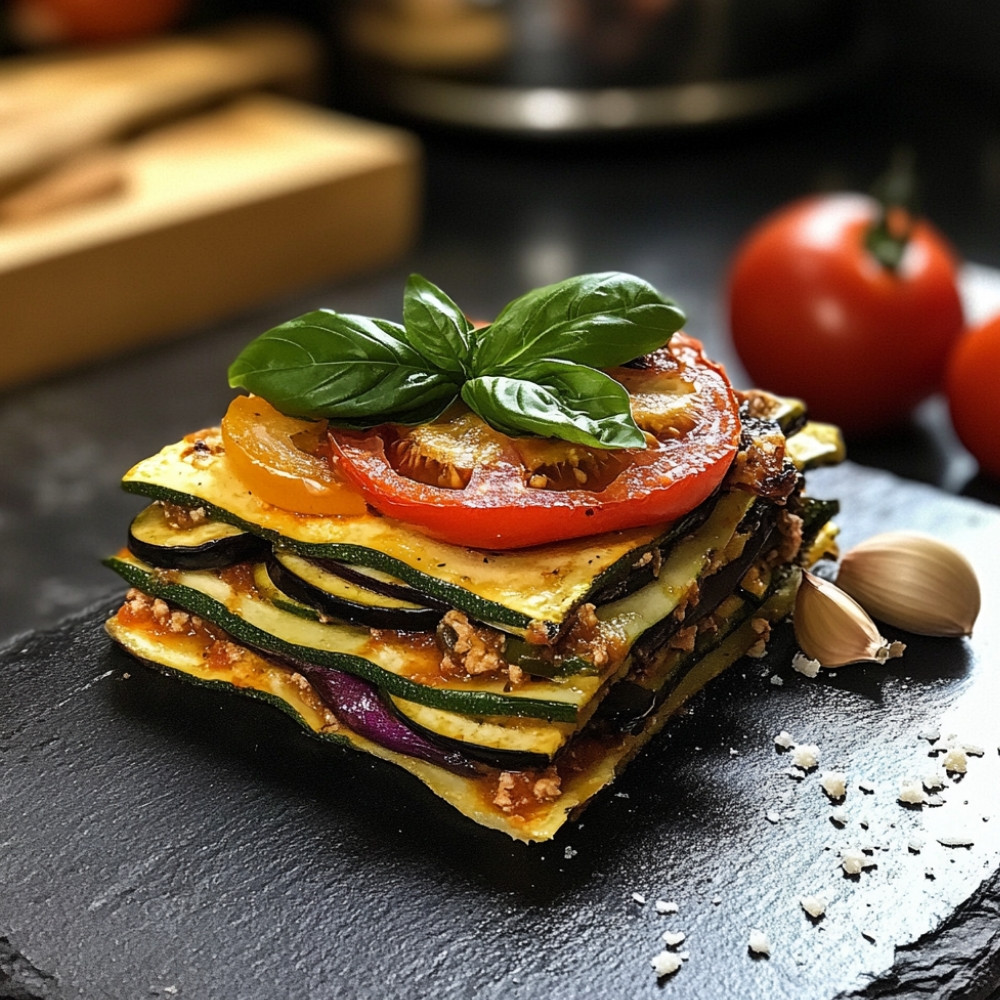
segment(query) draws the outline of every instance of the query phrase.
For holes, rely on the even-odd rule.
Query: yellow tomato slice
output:
[[[365,513],[366,505],[362,495],[339,476],[330,460],[317,452],[325,437],[325,423],[302,420],[283,415],[261,397],[240,395],[233,399],[221,423],[221,431],[227,459],[234,473],[259,499],[288,511],[306,514],[337,515],[355,515]]]

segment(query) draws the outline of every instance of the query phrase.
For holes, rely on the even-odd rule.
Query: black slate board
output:
[[[985,606],[973,641],[911,640],[905,660],[806,678],[790,669],[791,639],[785,631],[766,660],[741,663],[670,727],[615,785],[549,845],[522,845],[476,827],[443,806],[407,775],[358,755],[320,746],[267,706],[178,684],[136,665],[106,641],[101,626],[117,595],[51,631],[22,638],[0,654],[4,691],[0,711],[0,997],[15,998],[412,998],[730,997],[802,1000],[883,996],[984,997],[1000,982],[1000,799],[1000,628],[996,558],[1000,551],[1000,511],[849,464],[813,475],[813,494],[841,497],[844,545],[891,526],[930,530],[966,550],[979,567]],[[962,781],[950,781],[941,807],[906,808],[895,800],[900,778],[925,774],[936,764],[922,731],[932,727],[983,747]],[[782,729],[821,748],[820,769],[844,768],[849,776],[846,826],[836,826],[816,772],[796,781],[772,739]],[[684,931],[689,958],[674,976],[658,984],[649,963],[667,929]],[[854,879],[837,867],[840,848],[868,845],[877,864]],[[829,895],[828,914],[814,922],[800,909],[800,895]],[[752,958],[746,943],[755,926],[771,938],[771,957]],[[972,831],[972,846],[944,847],[935,838],[952,828]],[[677,914],[656,914],[657,898],[677,902]],[[907,846],[918,831],[926,842],[918,854]]]

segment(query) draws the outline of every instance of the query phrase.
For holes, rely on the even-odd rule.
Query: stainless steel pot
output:
[[[854,78],[865,60],[868,39],[858,0],[341,0],[335,25],[352,86],[365,98],[390,110],[442,123],[524,133],[551,134],[701,125],[746,118],[798,105],[839,88]]]

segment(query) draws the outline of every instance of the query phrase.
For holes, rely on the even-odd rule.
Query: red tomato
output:
[[[902,422],[919,402],[942,385],[946,359],[964,324],[957,282],[957,263],[943,238],[927,223],[916,221],[897,269],[881,264],[866,246],[866,236],[882,214],[878,201],[856,194],[833,194],[807,198],[778,211],[753,230],[735,255],[728,284],[729,318],[734,345],[746,369],[761,388],[803,399],[816,419],[837,423],[847,432],[872,432]]]
[[[27,44],[106,43],[147,36],[168,28],[177,22],[188,5],[188,0],[13,0],[10,16],[18,37]]]
[[[645,367],[616,369],[611,372],[630,392],[634,417],[647,436],[646,449],[603,450],[538,438],[511,438],[490,429],[474,415],[462,413],[414,429],[385,424],[368,432],[329,431],[342,469],[374,508],[451,543],[486,549],[510,549],[669,521],[686,514],[710,495],[723,478],[737,450],[741,430],[736,398],[722,368],[704,359],[699,342],[677,334],[668,346],[647,357]]]
[[[1000,377],[1000,314],[966,332],[959,341],[950,359],[947,371],[946,388],[953,425],[960,440],[976,458],[983,473],[1000,479]]]

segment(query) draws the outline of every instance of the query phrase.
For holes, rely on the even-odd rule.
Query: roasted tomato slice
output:
[[[646,449],[604,450],[540,438],[512,438],[493,430],[468,411],[451,412],[436,422],[411,428],[387,423],[368,432],[328,431],[342,471],[378,512],[413,525],[439,539],[473,548],[511,549],[670,521],[690,511],[712,493],[723,478],[737,450],[740,432],[737,400],[721,367],[705,359],[698,341],[676,334],[668,346],[648,356],[637,366],[614,369],[611,374],[629,389],[634,417],[648,438]]]
[[[295,513],[329,515],[358,515],[366,512],[365,500],[337,471],[329,456],[329,444],[325,437],[325,422],[312,422],[285,416],[260,397],[240,395],[232,400],[221,423],[221,431],[227,459],[235,475],[261,500]]]

